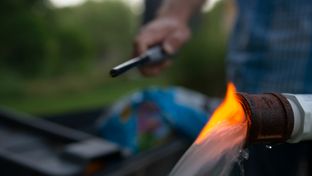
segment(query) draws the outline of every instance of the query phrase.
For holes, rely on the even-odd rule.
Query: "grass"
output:
[[[133,79],[121,78],[101,80],[97,77],[76,77],[70,76],[68,77],[56,80],[42,80],[30,81],[26,83],[21,91],[18,95],[6,96],[0,100],[1,105],[15,109],[15,110],[37,115],[40,114],[55,114],[69,111],[73,111],[107,106],[115,101],[119,98],[137,90],[153,85],[163,85],[167,83],[163,78],[157,79]]]

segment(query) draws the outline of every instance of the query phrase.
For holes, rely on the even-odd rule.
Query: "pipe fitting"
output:
[[[304,94],[283,94],[288,100],[290,103],[292,107],[294,115],[294,127],[291,136],[287,142],[294,143],[301,141],[307,140],[311,140],[312,138],[312,95]]]
[[[288,140],[291,136],[294,128],[294,115],[291,104],[289,102],[286,97],[281,94],[276,93],[258,94],[260,95],[241,93],[237,93],[249,122],[248,126],[248,130],[247,141],[254,143],[262,142],[266,143],[271,142],[284,142]]]

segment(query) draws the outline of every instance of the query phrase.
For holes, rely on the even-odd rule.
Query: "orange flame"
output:
[[[204,127],[197,138],[195,142],[197,144],[199,144],[212,132],[213,128],[217,128],[221,124],[228,123],[226,124],[233,125],[240,124],[244,122],[245,122],[245,114],[241,104],[240,103],[235,93],[236,93],[236,89],[233,83],[229,83],[227,87],[227,92],[225,98],[218,108],[216,109],[210,119]]]

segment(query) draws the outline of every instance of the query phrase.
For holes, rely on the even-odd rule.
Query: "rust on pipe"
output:
[[[237,93],[240,100],[246,115],[249,120],[247,141],[252,143],[263,142],[283,142],[287,141],[290,137],[293,129],[294,123],[294,117],[292,109],[290,104],[287,99],[283,95],[276,93],[258,94],[260,95],[255,94]]]

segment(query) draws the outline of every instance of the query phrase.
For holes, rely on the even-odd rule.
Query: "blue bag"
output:
[[[98,129],[101,135],[106,139],[118,144],[132,153],[139,152],[161,144],[170,139],[173,133],[179,133],[193,140],[198,134],[207,121],[207,119],[218,105],[220,101],[219,99],[209,99],[205,96],[199,93],[182,88],[176,87],[171,87],[169,88],[151,88],[141,91],[135,93],[118,101],[109,109],[108,113],[104,114],[98,123]]]

